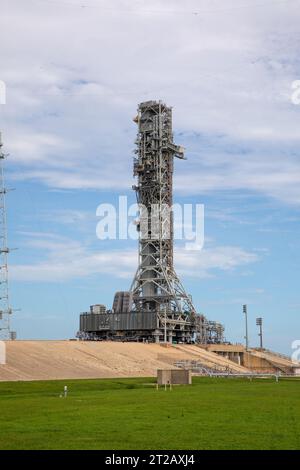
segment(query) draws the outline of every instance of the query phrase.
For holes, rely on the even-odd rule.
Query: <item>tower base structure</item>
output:
[[[224,342],[224,328],[222,324],[214,321],[208,321],[204,315],[196,313],[195,322],[187,321],[180,322],[176,319],[161,317],[158,312],[137,312],[135,311],[114,313],[110,310],[104,313],[93,313],[93,306],[91,306],[91,312],[80,313],[80,327],[77,337],[83,340],[89,340],[102,341],[106,340],[115,341],[130,341],[164,343],[185,343],[190,344],[194,343],[205,344],[220,344]]]

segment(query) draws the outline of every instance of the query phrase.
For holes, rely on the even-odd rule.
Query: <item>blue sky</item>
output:
[[[2,63],[0,77],[7,85],[7,104],[0,106],[0,124],[6,150],[11,154],[6,163],[7,185],[17,189],[7,196],[10,247],[19,247],[10,256],[11,295],[13,306],[22,310],[14,314],[13,325],[20,338],[72,338],[78,327],[78,313],[99,302],[111,307],[114,291],[129,288],[137,262],[136,243],[132,241],[99,241],[96,236],[96,208],[101,202],[117,202],[119,195],[126,195],[134,203],[132,161],[136,127],[132,120],[139,102],[150,99],[161,99],[173,107],[175,142],[185,146],[187,161],[175,161],[175,201],[205,204],[205,245],[202,251],[190,254],[177,245],[175,265],[198,310],[225,324],[227,339],[236,343],[244,340],[242,304],[248,303],[251,345],[258,345],[255,317],[264,316],[266,346],[291,354],[291,343],[300,335],[299,257],[300,166],[299,162],[300,108],[291,101],[292,83],[300,78],[299,49],[300,1],[257,1],[237,0],[180,2],[156,0],[150,3],[142,1],[3,0],[0,22]]]

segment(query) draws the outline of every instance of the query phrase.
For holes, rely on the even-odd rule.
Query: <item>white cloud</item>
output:
[[[291,203],[300,203],[299,126],[300,107],[291,104],[292,82],[300,77],[298,50],[300,11],[297,2],[226,0],[219,2],[208,0],[191,0],[181,5],[175,0],[158,0],[151,2],[125,0],[105,1],[51,1],[27,0],[26,5],[20,0],[4,1],[0,23],[2,35],[12,39],[1,46],[2,62],[6,65],[1,77],[7,84],[7,102],[0,121],[7,149],[11,154],[10,166],[16,161],[15,178],[41,182],[51,188],[123,190],[130,187],[132,177],[131,156],[136,129],[131,120],[138,102],[147,99],[162,99],[174,107],[174,130],[184,132],[189,161],[177,164],[176,189],[191,194],[220,190],[250,190]],[[226,136],[228,146],[236,149],[233,155],[220,144],[216,152],[214,141]],[[202,135],[195,143],[199,155],[194,154],[189,135],[196,132]],[[242,145],[248,146],[248,154],[242,152]],[[11,38],[11,25],[15,27]]]
[[[193,278],[203,278],[213,276],[218,270],[225,271],[231,271],[241,266],[256,262],[259,259],[256,253],[250,252],[236,246],[211,246],[200,251],[175,251],[175,255],[176,265],[179,273],[186,277]]]
[[[57,209],[55,210],[42,212],[39,216],[43,220],[57,224],[72,225],[76,225],[77,228],[82,228],[86,223],[92,222],[95,226],[96,218],[96,213],[92,212],[76,210],[68,209]]]
[[[65,281],[78,278],[82,278],[93,275],[106,276],[112,276],[116,278],[128,278],[129,282],[133,277],[137,267],[138,261],[137,249],[111,250],[97,251],[76,241],[50,234],[35,234],[29,232],[26,247],[35,251],[43,253],[43,260],[34,264],[25,264],[11,265],[10,271],[12,279],[16,281],[47,282]],[[211,277],[219,271],[228,271],[259,261],[258,255],[235,246],[210,246],[200,251],[187,251],[180,248],[175,249],[175,265],[178,273],[190,278],[198,278]]]
[[[29,130],[28,132],[23,134],[11,135],[8,133],[7,137],[10,141],[10,150],[13,155],[13,160],[26,166],[34,164],[35,166],[40,164],[45,165],[45,159],[48,165],[57,167],[62,166],[65,168],[75,163],[67,160],[65,152],[69,150],[74,150],[78,145],[70,142],[66,142],[61,138],[55,135],[39,133],[33,133]],[[65,154],[63,160],[61,158],[61,154]]]

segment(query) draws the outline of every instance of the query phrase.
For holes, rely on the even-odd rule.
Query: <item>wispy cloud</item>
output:
[[[43,254],[40,261],[34,264],[20,264],[11,266],[11,275],[13,280],[37,282],[54,282],[87,277],[95,274],[109,276],[132,279],[138,264],[137,249],[125,249],[98,251],[77,241],[50,234],[36,234],[28,233],[26,247]],[[177,248],[175,252],[175,265],[179,273],[189,278],[204,278],[217,275],[218,271],[227,271],[234,270],[242,266],[257,262],[260,257],[254,252],[250,252],[235,246],[216,246],[212,245],[200,251],[188,251]]]
[[[179,273],[188,278],[204,278],[216,276],[219,271],[232,271],[237,268],[259,261],[259,256],[254,252],[250,252],[238,246],[211,246],[200,251],[175,251],[176,265]]]
[[[6,69],[1,77],[7,84],[7,104],[3,110],[7,147],[17,165],[12,175],[15,179],[41,182],[51,188],[64,189],[102,189],[123,190],[129,188],[132,180],[131,155],[136,128],[131,120],[137,103],[145,99],[162,98],[174,107],[174,124],[178,142],[182,139],[187,148],[188,162],[177,162],[176,190],[188,194],[218,191],[248,190],[292,204],[300,203],[299,124],[299,108],[291,103],[291,84],[300,74],[298,51],[299,8],[296,2],[245,2],[241,0],[223,0],[222,6],[206,1],[190,0],[181,8],[176,0],[148,2],[123,0],[96,2],[88,0],[82,5],[76,2],[37,2],[29,0],[25,9],[24,2],[16,0],[5,4],[1,27],[3,35],[10,35],[10,21],[15,25],[14,42],[18,44],[17,53],[9,41],[1,50]]]

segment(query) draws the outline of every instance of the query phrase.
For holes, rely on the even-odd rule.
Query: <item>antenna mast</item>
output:
[[[4,183],[4,160],[7,155],[3,153],[2,149],[3,145],[2,141],[1,132],[0,133],[0,340],[6,340],[15,339],[15,332],[12,332],[10,328],[10,318],[12,311],[9,301],[8,269],[8,255],[10,250],[7,245],[7,232],[6,209],[5,199],[7,190]]]

